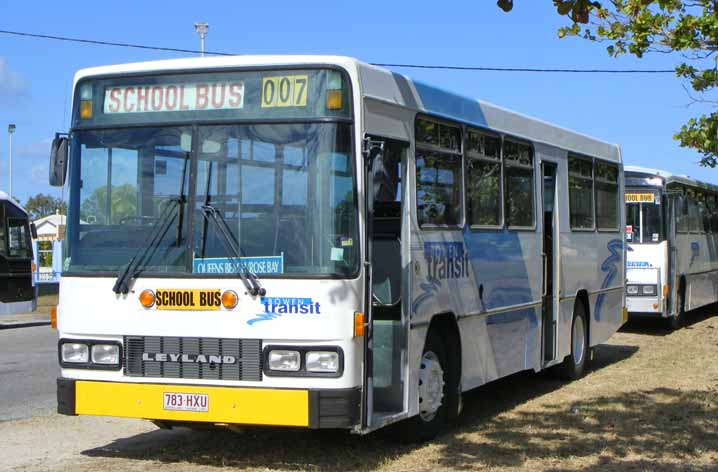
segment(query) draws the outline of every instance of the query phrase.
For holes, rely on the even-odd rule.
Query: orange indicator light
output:
[[[50,316],[51,326],[53,329],[57,329],[57,306],[53,306],[50,311]]]
[[[364,314],[360,312],[354,312],[354,337],[360,337],[364,336],[365,327],[364,322]]]
[[[222,293],[221,300],[223,305],[227,309],[232,309],[236,307],[238,303],[238,296],[236,292],[232,290],[227,290]]]
[[[143,307],[148,308],[152,307],[155,303],[155,294],[152,290],[146,289],[141,292],[139,298],[140,302]]]
[[[328,90],[326,97],[326,108],[330,110],[337,110],[342,108],[342,90]]]

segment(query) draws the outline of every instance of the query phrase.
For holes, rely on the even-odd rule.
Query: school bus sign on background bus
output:
[[[655,197],[653,193],[625,193],[625,203],[655,203]]]

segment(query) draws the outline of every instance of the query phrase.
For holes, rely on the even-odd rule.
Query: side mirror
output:
[[[34,222],[33,221],[30,225],[30,230],[32,238],[33,239],[37,239],[37,230],[36,226]]]
[[[68,143],[67,137],[56,136],[52,142],[49,169],[49,184],[52,186],[60,187],[64,185],[66,177],[67,167]]]

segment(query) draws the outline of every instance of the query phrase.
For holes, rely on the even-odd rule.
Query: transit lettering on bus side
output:
[[[469,277],[469,258],[468,253],[461,242],[426,242],[424,245],[424,257],[428,266],[428,272],[429,278],[440,279],[456,279]]]
[[[244,84],[241,80],[233,82],[216,82],[158,85],[109,87],[105,89],[104,114],[144,113],[155,112],[220,110],[227,109],[241,109],[244,105]]]
[[[221,293],[219,289],[202,290],[202,289],[183,290],[161,289],[156,291],[156,300],[155,305],[158,310],[218,310],[222,307],[221,300]]]

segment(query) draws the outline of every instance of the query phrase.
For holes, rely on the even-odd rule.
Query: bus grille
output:
[[[148,336],[124,336],[124,372],[125,376],[159,378],[262,381],[261,356],[261,340],[210,338],[168,337]],[[232,356],[237,362],[224,364],[215,364],[194,362],[143,360],[144,352],[152,355],[160,353],[187,355],[191,360],[195,355],[214,356]]]

